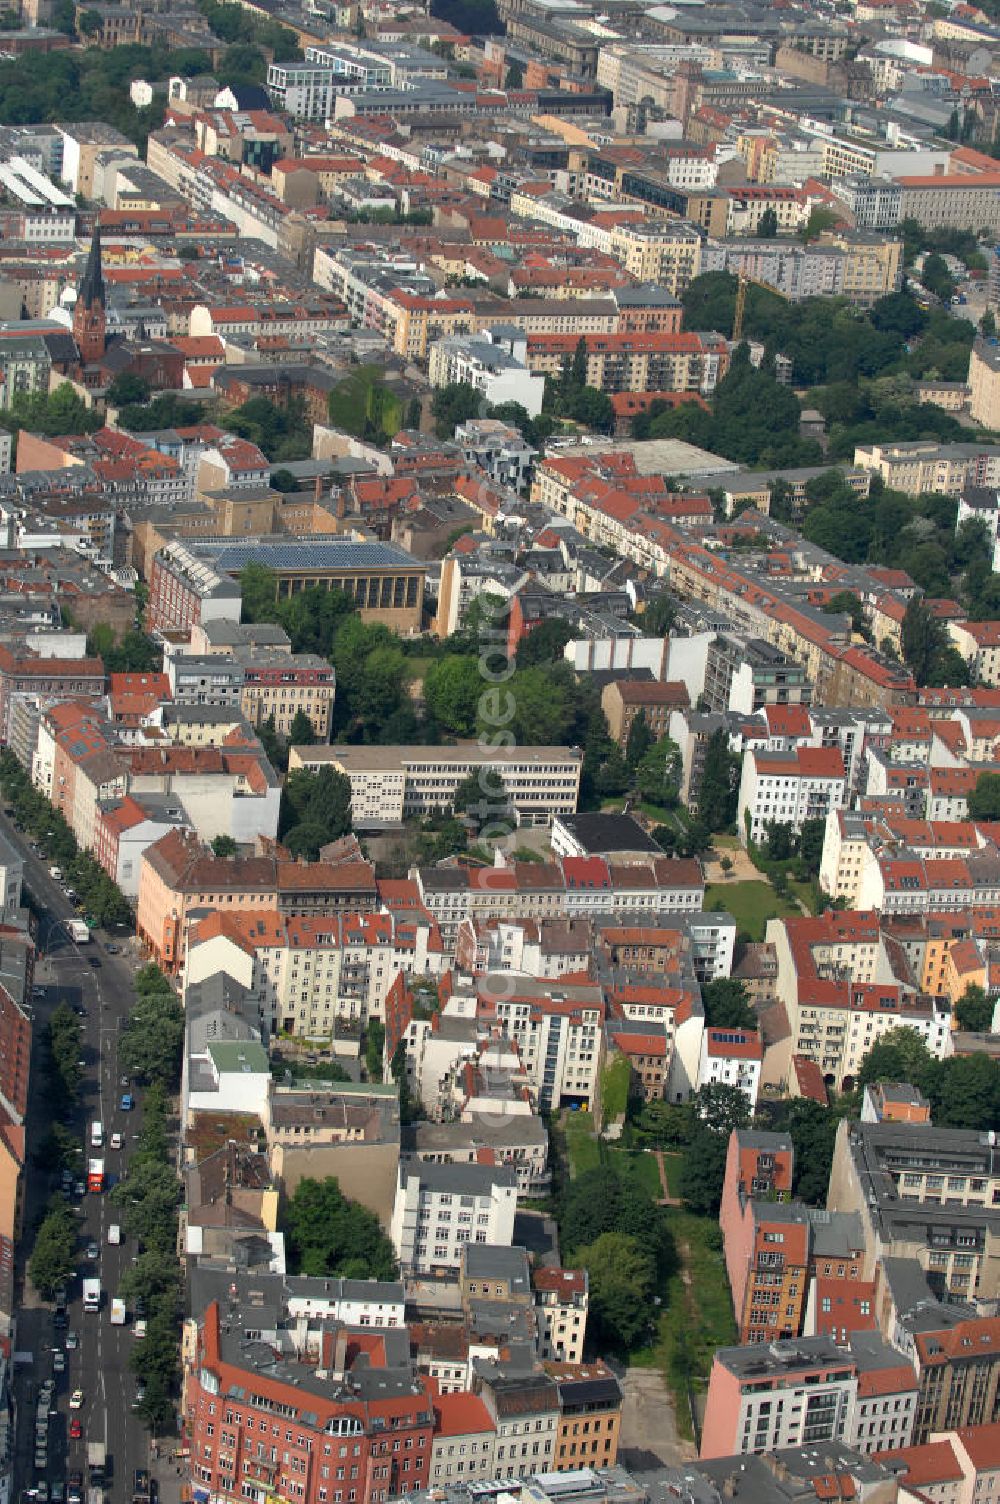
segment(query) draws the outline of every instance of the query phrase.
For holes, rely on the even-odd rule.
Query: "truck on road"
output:
[[[83,943],[88,942],[91,938],[91,932],[89,927],[83,920],[73,919],[68,922],[69,932],[72,940],[76,943]]]
[[[150,1504],[151,1496],[151,1485],[149,1471],[140,1468],[134,1470],[134,1478],[132,1500],[132,1504]]]
[[[88,1278],[83,1280],[83,1307],[85,1312],[98,1312],[101,1304],[101,1287],[100,1280],[95,1278]]]
[[[105,1442],[92,1442],[87,1443],[87,1459],[89,1482],[91,1486],[101,1486],[105,1482],[107,1459]]]
[[[124,1326],[126,1319],[126,1309],[124,1300],[117,1298],[113,1298],[111,1304],[111,1311],[110,1320],[112,1325],[119,1326]]]
[[[105,1168],[103,1159],[90,1159],[88,1163],[87,1190],[92,1193],[99,1193],[103,1191],[105,1186]]]

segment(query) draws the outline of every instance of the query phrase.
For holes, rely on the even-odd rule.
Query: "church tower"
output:
[[[73,316],[73,331],[84,366],[102,358],[106,350],[106,301],[102,270],[100,228],[98,222],[95,227],[85,270],[79,289]]]

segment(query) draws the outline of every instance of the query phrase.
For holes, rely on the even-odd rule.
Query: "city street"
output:
[[[50,1485],[80,1471],[86,1488],[86,1442],[104,1440],[108,1455],[108,1495],[115,1500],[131,1499],[133,1468],[149,1465],[149,1433],[132,1412],[137,1385],[127,1363],[135,1341],[132,1319],[123,1327],[110,1325],[111,1300],[136,1251],[135,1240],[108,1245],[108,1228],[122,1217],[109,1201],[108,1190],[120,1177],[141,1122],[141,1096],[131,1112],[120,1110],[121,1088],[117,1066],[117,1036],[132,1003],[134,955],[127,941],[120,956],[109,956],[98,938],[78,947],[72,942],[65,922],[75,914],[61,887],[49,875],[47,865],[3,815],[3,832],[25,858],[25,885],[39,913],[34,1009],[34,1048],[28,1110],[24,1237],[18,1252],[18,1274],[21,1303],[17,1321],[17,1433],[15,1498],[39,1481],[34,1468],[35,1399],[41,1382],[53,1374],[53,1347],[66,1351],[66,1372],[56,1376],[57,1416],[50,1421],[47,1477]],[[60,1178],[38,1168],[32,1157],[56,1117],[78,1134],[81,1147],[79,1178],[85,1180],[87,1158],[103,1154],[107,1179],[105,1192],[72,1199],[79,1230],[77,1272],[69,1283],[68,1331],[77,1334],[77,1349],[67,1351],[67,1330],[54,1330],[52,1305],[41,1302],[25,1273],[35,1223]],[[52,1009],[63,1001],[83,1011],[83,1079],[79,1104],[69,1112],[53,1096],[53,1086],[44,1068],[43,1036]],[[83,1313],[82,1278],[99,1276],[103,1298],[99,1314]],[[82,1437],[70,1440],[69,1397],[76,1388],[83,1389]],[[101,1120],[106,1141],[102,1151],[90,1151],[90,1123]],[[88,1264],[84,1252],[91,1241],[99,1248],[99,1259]],[[111,1134],[123,1134],[123,1150],[110,1149]]]

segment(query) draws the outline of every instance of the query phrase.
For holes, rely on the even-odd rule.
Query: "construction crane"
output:
[[[788,294],[769,283],[757,278],[751,277],[741,269],[737,274],[737,289],[734,313],[732,340],[734,344],[738,343],[742,336],[748,285],[752,284],[787,301]]]

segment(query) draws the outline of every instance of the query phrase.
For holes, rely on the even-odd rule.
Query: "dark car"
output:
[[[89,965],[93,968],[97,969],[101,967],[102,964],[100,959],[95,956],[89,956]]]

